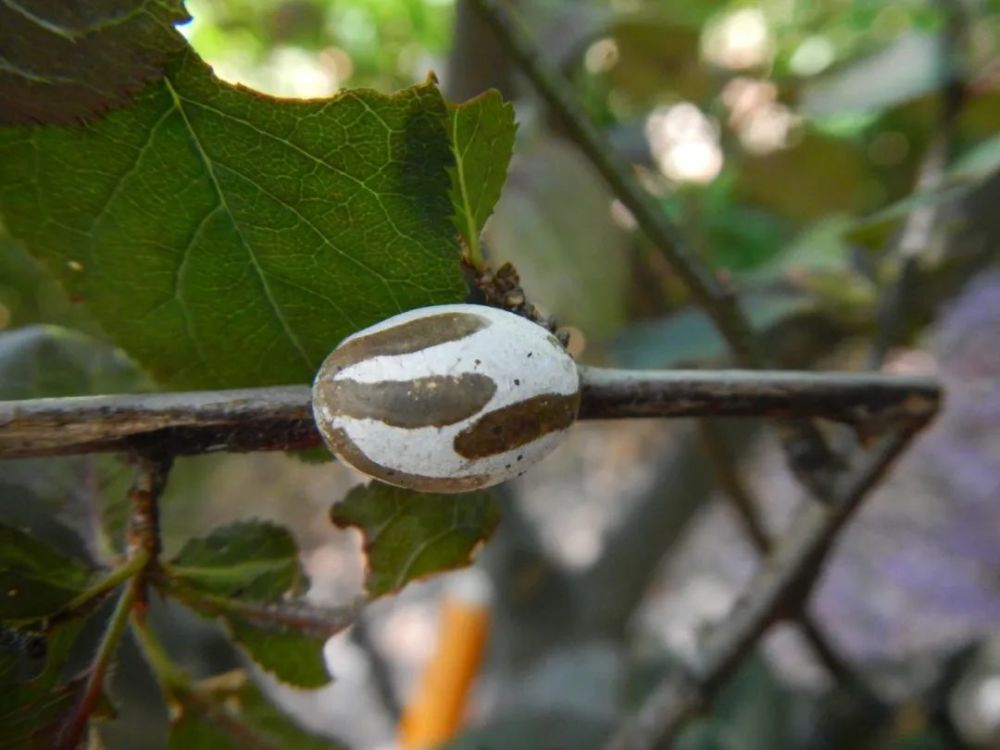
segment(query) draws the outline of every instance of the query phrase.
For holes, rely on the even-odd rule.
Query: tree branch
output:
[[[187,455],[223,451],[239,452],[294,449],[314,446],[321,442],[313,421],[310,389],[304,385],[227,391],[81,397],[0,402],[0,458],[17,458],[99,452],[130,452],[142,455]],[[647,417],[766,416],[785,418],[824,417],[872,431],[891,423],[924,419],[934,412],[941,395],[939,386],[933,378],[836,373],[729,371],[631,371],[581,367],[582,394],[581,419],[600,419]]]
[[[764,559],[771,555],[774,544],[773,538],[761,520],[759,512],[760,505],[745,482],[723,432],[713,420],[699,420],[701,441],[716,478],[725,498],[730,502],[754,548]],[[810,615],[808,608],[804,607],[795,616],[797,628],[811,649],[814,656],[834,680],[849,687],[870,705],[879,706],[882,702],[876,693],[846,659],[842,657],[830,641],[821,625]]]
[[[637,713],[623,724],[607,746],[616,750],[635,750],[668,745],[688,718],[700,708],[729,676],[747,651],[774,621],[794,615],[808,596],[837,533],[869,489],[874,486],[923,425],[919,422],[890,432],[855,463],[855,468],[843,475],[832,493],[835,502],[828,504],[806,503],[799,512],[790,530],[778,544],[770,561],[754,578],[727,618],[708,634],[698,664],[688,670],[675,670],[649,695]]]
[[[913,317],[915,287],[921,264],[929,254],[936,227],[941,225],[942,214],[946,214],[953,208],[937,202],[915,207],[908,215],[889,254],[899,260],[895,278],[884,292],[877,316],[878,324],[874,341],[868,356],[869,369],[880,369],[890,348],[899,341]],[[961,0],[936,0],[946,16],[946,25],[940,36],[940,63],[946,69],[938,93],[937,129],[918,169],[917,180],[912,195],[929,193],[939,188],[944,181],[947,167],[954,153],[958,120],[967,99],[967,85],[961,70],[960,58],[968,33],[968,21]]]

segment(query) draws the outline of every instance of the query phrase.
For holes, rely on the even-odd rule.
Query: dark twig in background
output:
[[[629,163],[619,155],[609,140],[587,115],[573,93],[571,85],[504,11],[499,0],[471,0],[493,29],[497,37],[531,81],[548,106],[559,115],[568,133],[599,172],[619,199],[632,213],[639,226],[685,284],[700,307],[712,320],[740,365],[757,369],[767,368],[770,362],[734,294],[691,249],[678,228],[637,180]],[[779,421],[777,425],[793,472],[816,497],[825,499],[825,490],[839,467],[839,462],[816,427],[807,421]]]
[[[831,449],[813,422],[781,420],[777,422],[792,471],[821,503],[811,503],[801,509],[792,530],[775,549],[772,559],[752,581],[740,605],[712,634],[696,674],[677,672],[662,683],[635,717],[623,726],[612,743],[613,747],[656,747],[676,733],[685,717],[707,700],[774,619],[799,615],[835,533],[896,456],[930,416],[930,412],[889,433],[870,452],[855,456],[858,464],[853,468]],[[593,124],[575,98],[568,82],[544,59],[539,49],[504,12],[498,0],[471,0],[548,105],[560,116],[566,129],[686,284],[697,302],[711,318],[739,362],[756,368],[768,363],[752,330],[732,294],[689,249],[677,229],[637,182],[628,163],[617,155],[604,134]],[[832,658],[832,651],[821,637],[818,643],[823,654]],[[880,429],[862,432],[861,437],[868,442]]]
[[[747,485],[737,465],[723,430],[719,426],[717,420],[699,420],[699,433],[703,447],[713,471],[713,475],[725,499],[729,502],[756,551],[764,558],[770,557],[775,542],[760,517],[760,505]],[[818,661],[837,682],[850,688],[870,704],[877,707],[881,702],[875,691],[857,671],[839,654],[822,627],[809,613],[804,606],[795,616],[796,625]]]
[[[739,664],[750,648],[773,622],[797,615],[809,595],[818,573],[837,534],[869,489],[877,483],[922,425],[915,425],[890,432],[874,448],[859,459],[853,469],[843,476],[833,492],[838,501],[832,504],[808,503],[801,509],[791,528],[776,546],[768,564],[752,580],[727,618],[709,633],[696,666],[671,672],[646,699],[637,713],[621,726],[607,747],[617,750],[662,747],[674,739],[686,720],[706,704]]]
[[[892,346],[905,334],[905,327],[913,318],[914,294],[918,286],[916,282],[921,264],[926,261],[934,242],[935,229],[950,207],[936,201],[915,207],[907,216],[896,236],[897,240],[888,256],[898,263],[893,280],[883,296],[883,302],[878,311],[878,326],[868,360],[869,369],[879,369]],[[960,60],[968,30],[968,20],[960,0],[937,0],[947,16],[946,26],[940,37],[939,64],[943,67],[942,76],[943,82],[938,93],[938,124],[931,142],[918,169],[917,182],[913,195],[925,194],[941,187],[955,148],[957,122],[966,100],[966,83]]]
[[[638,224],[653,241],[721,332],[742,365],[757,368],[767,367],[766,356],[756,343],[751,329],[734,296],[688,247],[677,227],[637,182],[630,165],[619,157],[608,139],[584,112],[564,77],[551,65],[543,59],[535,45],[526,38],[496,0],[474,0],[474,4],[511,56],[515,59],[546,102],[562,119],[562,124],[605,179],[622,202],[633,214]]]

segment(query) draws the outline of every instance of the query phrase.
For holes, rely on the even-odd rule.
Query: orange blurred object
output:
[[[453,738],[462,723],[471,686],[479,671],[488,638],[490,611],[487,580],[476,570],[477,580],[465,579],[442,597],[438,645],[422,675],[416,692],[404,711],[400,726],[400,749],[405,750],[429,750]]]

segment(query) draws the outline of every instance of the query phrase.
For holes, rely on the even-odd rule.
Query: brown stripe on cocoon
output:
[[[329,377],[347,367],[373,357],[406,354],[422,350],[438,344],[461,339],[488,327],[491,322],[486,318],[475,314],[450,312],[420,318],[378,331],[363,334],[340,345],[322,366],[320,377]]]
[[[454,441],[454,448],[459,455],[469,459],[476,459],[507,452],[531,442],[547,434],[566,429],[573,423],[579,409],[580,393],[569,394],[542,394],[488,413],[457,435]]]
[[[465,373],[460,375],[427,376],[404,381],[360,382],[348,379],[338,379],[317,382],[316,387],[335,415],[361,419],[375,419],[392,426],[404,428],[441,427],[463,420],[476,414],[490,401],[497,389],[495,382],[488,376],[476,373]]]

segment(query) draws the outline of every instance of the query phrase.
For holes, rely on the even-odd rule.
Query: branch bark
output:
[[[0,458],[18,458],[100,452],[130,452],[142,455],[187,455],[224,451],[237,452],[298,449],[317,445],[321,442],[313,421],[310,390],[306,385],[243,390],[63,398],[0,402]],[[581,419],[604,419],[644,417],[765,416],[784,418],[822,417],[873,431],[892,423],[925,419],[935,411],[940,397],[939,385],[931,378],[859,374],[737,371],[631,371],[581,367],[582,399]]]

